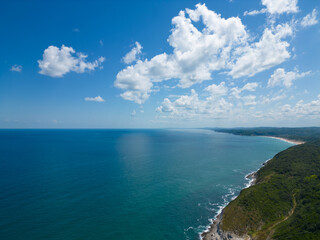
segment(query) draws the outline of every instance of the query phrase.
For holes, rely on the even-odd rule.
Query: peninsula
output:
[[[309,239],[320,239],[320,132],[320,128],[252,128],[242,129],[215,129],[215,131],[230,133],[239,135],[256,136],[269,136],[283,138],[293,140],[300,144],[289,148],[279,153],[269,161],[258,171],[250,176],[254,178],[254,184],[250,187],[242,190],[237,198],[230,202],[218,217],[214,221],[209,230],[201,235],[202,239],[209,240],[225,240],[230,239],[237,240],[294,239],[298,240]]]

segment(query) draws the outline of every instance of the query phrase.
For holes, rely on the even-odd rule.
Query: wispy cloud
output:
[[[308,14],[302,19],[301,24],[304,27],[310,26],[314,25],[318,23],[317,14],[317,10],[315,9],[313,9],[312,13]]]
[[[123,61],[127,64],[129,64],[138,60],[138,58],[141,53],[142,47],[140,43],[139,42],[135,42],[135,47],[132,48],[130,52],[129,52],[123,57]]]
[[[12,66],[10,70],[10,71],[21,72],[22,71],[22,67],[23,66],[19,65],[16,64]]]
[[[104,102],[105,100],[100,96],[96,96],[98,97],[85,97],[85,99],[83,100],[87,101],[100,102]]]

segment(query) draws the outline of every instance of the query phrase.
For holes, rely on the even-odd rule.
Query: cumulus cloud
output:
[[[260,10],[246,11],[244,12],[244,16],[250,15],[248,16],[254,16],[259,14],[268,13],[273,15],[274,14],[293,13],[297,13],[299,10],[298,5],[297,7],[298,0],[262,0],[261,3],[267,8],[264,8]]]
[[[317,10],[315,9],[313,9],[312,13],[308,14],[302,19],[301,24],[304,27],[310,26],[314,25],[318,23],[317,14]]]
[[[135,47],[132,48],[130,52],[129,52],[123,57],[123,61],[127,64],[129,64],[133,62],[137,61],[138,55],[141,54],[142,47],[140,43],[139,42],[135,42]]]
[[[235,98],[239,99],[241,98],[240,93],[242,93],[244,91],[251,91],[251,92],[255,91],[258,86],[259,86],[258,83],[254,82],[250,83],[248,83],[244,86],[242,88],[236,87],[231,88],[231,96],[235,97]]]
[[[250,91],[252,92],[256,90],[259,85],[257,82],[250,82],[252,83],[248,83],[243,86],[245,87],[242,87],[241,91]]]
[[[10,70],[10,71],[21,72],[22,71],[22,67],[23,66],[19,65],[16,64],[12,66]]]
[[[77,73],[82,73],[86,71],[91,71],[100,66],[103,61],[104,63],[105,57],[100,57],[99,59],[92,62],[86,62],[87,55],[80,53],[76,53],[72,47],[67,47],[63,45],[60,49],[54,46],[50,46],[44,51],[42,60],[38,60],[39,67],[40,69],[39,73],[45,75],[53,77],[61,77],[67,73],[73,71]]]
[[[246,106],[250,106],[255,105],[258,103],[254,100],[256,100],[256,96],[252,95],[248,95],[246,96],[245,96],[241,99],[244,101],[244,105]]]
[[[175,100],[171,101],[169,98],[165,98],[162,103],[157,109],[158,112],[166,114],[173,118],[183,118],[187,119],[196,117],[200,116],[205,117],[211,117],[221,118],[226,117],[227,113],[231,110],[232,104],[227,101],[223,98],[217,98],[217,96],[209,96],[203,100],[199,99],[197,92],[192,88],[190,95],[184,95],[180,96]]]
[[[126,91],[121,96],[125,99],[139,103],[143,103],[149,96],[152,91],[154,83],[172,79],[179,79],[179,87],[186,88],[191,86],[196,83],[211,79],[211,72],[215,70],[220,70],[226,67],[228,61],[230,61],[230,56],[234,47],[245,44],[248,37],[245,27],[237,16],[225,19],[213,11],[208,10],[205,5],[197,4],[195,10],[180,11],[179,15],[172,19],[173,28],[167,42],[173,47],[173,54],[164,53],[157,55],[149,60],[138,60],[135,65],[129,66],[118,73],[115,83],[115,86]],[[192,23],[202,21],[204,27],[200,32]]]
[[[214,84],[210,85],[204,89],[207,97],[199,97],[198,93],[193,88],[188,95],[173,96],[170,98],[165,98],[161,104],[157,109],[157,111],[167,117],[182,119],[180,118],[189,119],[197,117],[206,118],[230,118],[230,116],[235,116],[237,112],[241,111],[245,108],[257,105],[256,96],[251,94],[249,95],[242,94],[245,92],[254,92],[259,85],[255,82],[245,84],[242,88],[235,87],[230,89],[226,86],[225,82],[222,82],[218,85]]]
[[[205,92],[206,91],[211,94],[210,95],[215,97],[224,96],[227,94],[228,90],[229,89],[225,86],[225,82],[221,82],[219,85],[213,84],[205,88]]]
[[[297,70],[289,72],[286,72],[285,69],[281,68],[277,68],[271,76],[268,81],[268,87],[283,86],[287,88],[290,88],[292,85],[294,80],[301,78],[311,73],[309,72],[305,72],[301,73]]]
[[[309,102],[305,102],[302,100],[298,101],[295,105],[292,106],[288,104],[283,105],[280,110],[279,115],[282,117],[290,117],[301,118],[305,117],[309,119],[310,118],[319,118],[320,116],[320,94],[319,94],[317,99]]]
[[[228,74],[235,78],[246,76],[253,76],[258,73],[277,65],[283,62],[289,58],[290,54],[287,48],[289,47],[289,43],[281,39],[292,35],[293,31],[291,27],[287,24],[282,24],[284,25],[279,25],[273,29],[266,28],[260,40],[243,49],[243,52],[233,65],[231,70]]]
[[[297,5],[298,1],[299,0],[263,0],[261,1],[264,6],[266,6],[267,12],[269,12],[271,14],[293,13],[295,13],[299,10]]]
[[[100,96],[96,96],[98,97],[85,97],[85,101],[102,102],[106,101]]]
[[[256,99],[255,98],[247,96],[244,96],[244,97],[240,94],[246,91],[252,92],[256,91],[256,90],[259,85],[258,83],[254,82],[251,83],[248,83],[243,86],[242,88],[236,87],[231,88],[230,92],[231,92],[230,96],[236,99],[240,100],[244,100],[246,102],[253,102],[252,100]],[[244,104],[247,105],[251,105],[249,104]],[[250,104],[253,105],[255,104]]]
[[[114,85],[119,88],[125,91],[120,95],[125,99],[141,104],[147,100],[152,92],[155,83],[173,79],[178,80],[178,87],[184,88],[188,88],[195,84],[212,79],[211,74],[215,71],[223,71],[234,78],[238,78],[246,76],[252,76],[258,73],[281,63],[291,56],[287,49],[290,45],[282,39],[292,34],[292,29],[288,24],[280,25],[271,29],[267,28],[257,42],[252,42],[250,37],[241,21],[238,17],[223,18],[218,14],[210,10],[203,4],[197,4],[195,10],[187,9],[184,11],[180,11],[179,15],[172,19],[173,28],[167,42],[174,48],[171,54],[163,53],[143,61],[139,60],[133,65],[127,67],[118,73]],[[201,21],[204,27],[200,30],[193,24]]]

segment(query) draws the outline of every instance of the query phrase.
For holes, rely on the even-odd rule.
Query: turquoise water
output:
[[[244,176],[260,167],[263,162],[292,145],[275,139],[259,137],[244,137],[204,130],[0,130],[0,239],[13,240],[57,239],[61,240],[90,239],[144,240],[183,239],[198,239],[200,232],[204,230],[209,223],[209,219],[216,215],[220,207],[232,199],[248,182]]]

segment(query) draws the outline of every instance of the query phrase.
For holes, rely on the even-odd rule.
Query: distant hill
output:
[[[320,127],[315,127],[293,128],[284,128],[264,127],[260,127],[258,128],[234,128],[230,129],[224,128],[214,128],[211,130],[239,135],[254,136],[271,136],[280,137],[297,140],[308,141],[312,141],[320,139]]]

